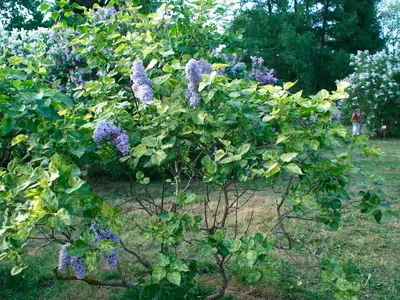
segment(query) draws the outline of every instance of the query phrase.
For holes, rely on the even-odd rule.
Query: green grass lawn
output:
[[[319,224],[301,221],[289,225],[289,229],[295,236],[298,241],[290,251],[282,251],[274,250],[272,262],[277,272],[277,279],[265,282],[259,286],[245,286],[233,277],[226,298],[232,299],[234,294],[239,299],[332,299],[332,293],[321,289],[320,265],[314,257],[328,256],[339,262],[350,259],[357,264],[364,279],[360,294],[360,299],[400,299],[400,220],[395,217],[383,217],[381,224],[376,223],[371,216],[361,214],[355,210],[351,210],[343,217],[340,230],[333,232]],[[0,261],[0,299],[88,299],[124,299],[128,297],[123,288],[109,288],[90,286],[83,282],[63,282],[55,280],[52,269],[58,260],[58,245],[52,245],[42,249],[43,244],[28,249],[32,263],[23,275],[10,276],[10,266],[4,261]],[[379,147],[384,153],[380,159],[365,157],[360,153],[352,152],[354,164],[360,169],[352,175],[352,185],[354,186],[362,181],[361,171],[375,173],[383,177],[386,182],[383,188],[387,197],[385,201],[391,204],[393,208],[400,210],[400,139],[377,140],[370,140],[370,145]],[[273,197],[267,197],[261,193],[256,194],[249,205],[240,212],[240,221],[245,225],[253,213],[254,217],[254,232],[261,231],[271,236],[271,227],[274,221]],[[123,194],[121,187],[124,183],[106,180],[99,180],[95,188],[97,192],[108,198],[111,205],[122,202]],[[206,292],[215,288],[220,279],[213,264],[205,262],[199,266],[202,274],[198,278],[201,288]],[[132,247],[140,245],[150,257],[154,250],[150,244],[142,241],[135,230],[125,232],[122,238]],[[128,277],[143,272],[143,268],[126,252],[120,250],[120,262],[135,272],[131,274],[124,274]],[[118,280],[119,276],[117,271],[105,269],[104,265],[92,273],[103,279]],[[133,217],[141,218],[136,212],[128,212],[126,219],[126,225]],[[190,246],[186,249],[190,253]],[[125,209],[130,210],[128,205]]]

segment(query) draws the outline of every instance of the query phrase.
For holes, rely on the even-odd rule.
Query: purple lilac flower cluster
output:
[[[197,91],[197,86],[200,81],[201,83],[202,77],[201,68],[199,63],[195,59],[191,59],[186,65],[185,70],[186,74],[186,78],[188,82],[188,88],[186,92],[186,98],[189,99],[190,105],[193,107],[197,107],[199,104],[201,99],[200,95]]]
[[[98,225],[96,224],[92,224],[90,228],[95,234],[95,242],[99,242],[104,239],[108,239],[111,242],[119,242],[120,240],[120,236],[111,232],[108,228],[104,229],[100,229]],[[116,268],[118,264],[118,256],[119,248],[120,247],[116,246],[111,254],[104,254],[104,257],[105,261],[110,268]]]
[[[236,78],[240,78],[244,77],[246,69],[246,66],[242,61],[243,58],[238,56],[237,53],[234,53],[230,56],[224,53],[220,55],[221,57],[225,62],[227,64],[234,67],[230,67],[233,77]],[[217,72],[220,75],[225,75],[227,70],[224,68],[220,69],[218,69]],[[244,51],[242,55],[245,55]]]
[[[56,65],[59,65],[67,63],[75,67],[82,61],[82,58],[77,50],[75,46],[69,46],[69,37],[74,35],[78,33],[77,31],[67,29],[61,32],[53,31],[49,37],[48,44],[51,45],[48,50],[46,56],[54,60]]]
[[[261,83],[262,84],[274,84],[278,82],[277,78],[275,78],[273,69],[269,69],[263,66],[264,60],[262,57],[257,57],[253,56],[251,57],[252,61],[252,71],[249,75],[250,79],[255,80]]]
[[[129,138],[126,131],[122,129],[118,135],[111,136],[110,141],[123,155],[127,155],[130,153],[129,142]]]
[[[202,58],[199,61],[199,63],[202,75],[203,74],[210,74],[212,71],[212,65],[207,61]]]
[[[113,144],[123,155],[127,155],[130,151],[129,146],[129,138],[125,130],[123,130],[117,127],[111,122],[108,122],[103,120],[98,123],[93,135],[93,140],[98,143],[104,139],[109,139],[111,144]]]
[[[58,266],[60,270],[65,270],[70,262],[71,257],[72,256],[68,254],[67,249],[69,248],[70,244],[71,243],[67,243],[63,245],[62,246],[59,253],[59,262]]]
[[[337,113],[333,113],[332,116],[332,121],[335,122],[339,122],[341,117],[341,113],[339,112]]]
[[[317,120],[316,116],[312,115],[308,118],[303,118],[303,121],[300,122],[300,125],[303,126],[313,126],[311,125],[317,121]]]
[[[152,81],[148,77],[145,71],[142,60],[136,60],[133,65],[130,76],[132,83],[132,89],[136,98],[146,105],[149,105],[152,100],[154,95],[154,91],[151,87]]]
[[[234,77],[235,78],[242,78],[246,71],[246,64],[242,62],[237,62],[232,68],[232,74]]]
[[[71,256],[71,264],[73,268],[77,278],[82,279],[85,277],[86,273],[86,266],[85,262],[81,256]]]
[[[84,75],[84,70],[83,68],[79,68],[75,73],[71,68],[70,72],[71,78],[71,82],[75,84],[76,87],[81,86],[83,86],[85,83],[82,77],[83,73]]]
[[[86,266],[85,262],[82,257],[83,256],[73,256],[69,254],[68,253],[68,249],[70,245],[70,243],[66,243],[61,247],[59,255],[59,264],[58,266],[60,270],[65,270],[70,263],[78,279],[82,279],[85,277],[86,273]]]
[[[199,61],[192,59],[186,64],[185,70],[186,74],[186,78],[188,82],[188,88],[186,92],[186,97],[189,101],[191,107],[197,107],[200,103],[201,97],[197,90],[198,85],[202,79],[202,74],[210,74],[212,70],[212,66],[205,60],[201,58]]]
[[[116,9],[112,6],[111,8],[102,7],[96,10],[90,9],[89,8],[89,12],[93,13],[98,21],[103,21],[108,19],[113,15],[117,13]]]
[[[249,176],[250,176],[250,165],[246,165],[245,170],[246,175]]]

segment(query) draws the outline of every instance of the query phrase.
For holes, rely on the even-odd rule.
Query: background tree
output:
[[[381,23],[382,29],[382,33],[387,44],[388,50],[392,52],[398,52],[400,45],[399,41],[400,35],[400,0],[394,0],[390,2],[381,3],[379,7],[379,18]]]
[[[336,79],[344,77],[353,71],[349,65],[351,53],[355,53],[359,50],[368,50],[373,53],[383,47],[383,41],[380,37],[380,28],[376,18],[375,1],[359,0],[331,0],[311,2],[307,0],[290,2],[286,1],[242,1],[242,7],[252,7],[247,9],[239,11],[231,28],[232,32],[243,31],[243,39],[236,41],[235,46],[247,49],[249,55],[263,56],[267,65],[276,69],[278,77],[284,80],[292,80],[299,79],[298,88],[304,89],[306,93],[314,92],[322,88],[332,89]]]
[[[40,27],[48,27],[53,24],[49,21],[45,21],[44,17],[39,8],[40,2],[29,0],[0,0],[0,9],[1,23],[4,28],[8,30],[15,28],[23,28],[28,30],[33,29]]]

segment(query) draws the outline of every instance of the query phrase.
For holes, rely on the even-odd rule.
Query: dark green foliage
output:
[[[314,92],[322,88],[333,89],[335,80],[346,77],[353,70],[349,67],[350,53],[355,53],[359,50],[369,50],[373,53],[383,47],[383,41],[380,37],[380,28],[376,18],[375,1],[367,0],[347,0],[317,1],[312,3],[308,0],[291,3],[284,1],[277,2],[269,1],[260,1],[250,9],[241,12],[237,15],[231,28],[232,32],[243,32],[243,39],[237,41],[232,45],[248,50],[248,54],[261,56],[265,59],[266,65],[275,69],[277,77],[285,81],[292,81],[299,79],[298,89],[304,89],[307,94]],[[253,1],[243,1],[248,3]]]
[[[99,4],[100,6],[104,6],[104,5],[106,1],[104,0],[71,0],[70,2],[71,4],[76,3],[81,6],[83,6],[87,8],[92,8],[95,3]]]
[[[39,27],[49,27],[53,24],[49,21],[44,21],[44,17],[39,8],[40,2],[32,0],[0,0],[0,12],[1,22],[5,29],[10,30],[14,28],[23,28],[28,30],[35,29]]]

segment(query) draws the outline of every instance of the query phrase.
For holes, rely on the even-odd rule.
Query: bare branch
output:
[[[249,229],[252,221],[253,219],[254,211],[253,209],[251,215],[246,231],[244,232],[248,232]]]
[[[83,281],[89,284],[89,285],[104,286],[120,287],[124,287],[128,288],[128,287],[132,288],[136,286],[138,284],[134,283],[125,282],[111,281],[106,281],[93,279],[86,277],[82,279],[80,279],[75,276],[63,276],[58,273],[58,266],[53,269],[55,276],[58,280],[78,280]]]
[[[120,243],[124,250],[133,255],[139,260],[141,264],[150,270],[152,270],[152,266],[151,263],[143,258],[133,250],[127,248],[122,241],[121,239],[120,242]]]

